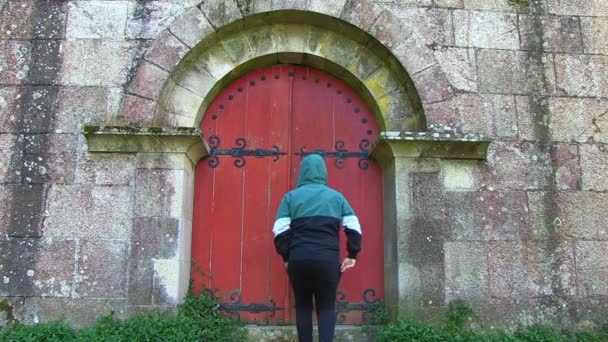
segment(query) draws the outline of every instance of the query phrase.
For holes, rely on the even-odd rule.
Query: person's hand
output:
[[[286,272],[288,269],[288,262],[286,262],[284,264]]]
[[[348,269],[354,267],[356,263],[356,259],[346,258],[345,258],[341,265],[341,272],[343,272]]]

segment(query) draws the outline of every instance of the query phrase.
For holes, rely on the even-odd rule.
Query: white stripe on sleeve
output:
[[[275,237],[286,231],[291,228],[290,227],[291,219],[288,217],[283,217],[285,218],[280,218],[276,220],[273,227],[273,231],[274,237]]]
[[[361,233],[362,235],[361,228],[358,218],[354,215],[350,215],[348,216],[344,216],[342,219],[342,225],[347,228],[353,230],[357,231],[360,235]]]

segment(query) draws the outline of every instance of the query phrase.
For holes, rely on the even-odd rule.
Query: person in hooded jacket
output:
[[[285,194],[279,206],[273,229],[275,247],[285,262],[295,297],[297,334],[300,342],[312,342],[312,314],[314,298],[318,320],[319,342],[333,341],[336,319],[335,307],[336,293],[342,271],[355,266],[357,255],[361,249],[361,229],[358,218],[343,195],[327,186],[327,170],[325,162],[319,154],[312,154],[303,158],[299,170],[297,188]],[[347,257],[340,263],[339,232],[342,226],[347,238]]]

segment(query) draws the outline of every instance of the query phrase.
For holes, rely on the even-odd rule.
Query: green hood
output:
[[[314,184],[312,183],[327,185],[327,180],[328,178],[326,165],[324,159],[320,155],[316,154],[312,154],[303,158],[299,170],[297,186],[299,187],[308,184]]]

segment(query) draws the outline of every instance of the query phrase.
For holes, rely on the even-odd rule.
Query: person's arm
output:
[[[345,233],[347,237],[347,258],[354,260],[357,258],[357,254],[359,253],[361,249],[362,233],[360,224],[358,218],[355,214],[353,210],[346,199],[344,199],[342,207],[342,224]]]
[[[273,226],[274,242],[275,247],[276,251],[280,254],[285,262],[287,262],[289,257],[289,248],[291,237],[291,231],[290,227],[291,221],[290,215],[288,195],[285,195],[282,200],[277,211],[276,219]]]

